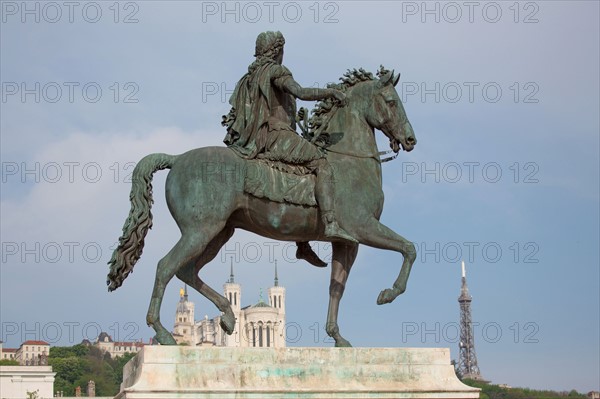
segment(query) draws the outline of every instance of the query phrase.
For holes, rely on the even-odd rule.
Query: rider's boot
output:
[[[320,259],[316,253],[312,249],[308,242],[297,242],[296,258],[305,260],[312,265],[318,267],[326,267],[327,263]]]
[[[335,219],[333,211],[323,211],[323,222],[325,225],[325,236],[328,238],[335,238],[344,240],[349,241],[355,243],[359,242],[338,225],[337,221]]]
[[[349,241],[353,243],[359,242],[339,226],[335,218],[334,207],[334,190],[335,182],[333,176],[333,171],[330,164],[327,162],[326,158],[318,159],[318,170],[315,187],[315,195],[321,211],[323,224],[325,225],[325,236],[332,239]]]

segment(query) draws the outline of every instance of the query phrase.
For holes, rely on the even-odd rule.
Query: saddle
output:
[[[316,207],[315,188],[316,177],[308,167],[297,165],[292,165],[265,159],[255,158],[257,159],[247,160],[247,168],[244,179],[244,191],[249,194],[258,198],[262,198],[281,203],[286,203],[305,206]]]

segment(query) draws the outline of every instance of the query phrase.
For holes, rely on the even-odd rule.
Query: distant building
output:
[[[186,287],[180,291],[180,300],[177,305],[173,335],[177,343],[192,346],[254,347],[270,347],[277,348],[286,346],[285,333],[285,288],[279,285],[276,264],[275,271],[274,285],[268,289],[268,303],[263,300],[261,295],[259,302],[251,306],[241,307],[241,286],[235,282],[232,265],[229,279],[224,285],[224,295],[229,301],[236,319],[233,335],[227,335],[220,326],[221,316],[217,316],[210,319],[206,316],[202,321],[195,321],[195,306],[193,302],[189,301]]]
[[[596,391],[591,391],[587,393],[587,397],[590,399],[600,399],[600,392]]]
[[[1,352],[1,357],[2,359],[15,360],[17,349],[15,348],[3,348]]]
[[[22,343],[18,349],[13,349],[7,348],[1,350],[3,360],[4,359],[12,359],[17,361],[22,366],[46,366],[50,347],[49,343],[43,341],[29,340]]]
[[[16,353],[17,349],[15,348],[3,348],[3,343],[4,342],[0,341],[0,359],[15,360]]]
[[[127,342],[113,341],[112,337],[105,332],[101,332],[96,341],[92,346],[98,347],[101,351],[109,353],[112,358],[122,356],[127,353],[137,353],[143,348],[145,344],[141,341],[133,341]],[[89,340],[88,343],[82,341],[82,344],[89,344]]]

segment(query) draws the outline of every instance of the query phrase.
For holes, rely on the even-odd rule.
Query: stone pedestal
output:
[[[210,399],[269,399],[308,398],[312,399],[415,398],[472,399],[479,398],[479,390],[465,385],[458,380],[450,363],[450,349],[430,348],[232,348],[169,346],[146,346],[124,367],[124,379],[116,399],[201,398]]]

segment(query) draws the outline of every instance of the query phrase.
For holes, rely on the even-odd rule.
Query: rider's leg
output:
[[[267,138],[266,151],[263,155],[268,159],[295,164],[305,165],[316,174],[315,194],[317,202],[319,206],[325,226],[325,236],[329,238],[336,238],[350,241],[356,243],[357,241],[340,227],[336,220],[334,210],[334,190],[333,171],[331,166],[324,156],[323,152],[316,146],[308,141],[303,139],[294,131],[290,129],[283,129],[270,132]]]
[[[333,171],[331,166],[325,158],[316,160],[316,173],[315,196],[322,214],[323,222],[325,226],[325,233],[326,237],[335,238],[339,238],[353,242],[359,242],[340,227],[336,220],[334,209],[334,186]]]

